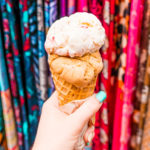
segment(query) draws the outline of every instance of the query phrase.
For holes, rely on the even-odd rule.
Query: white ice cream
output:
[[[85,13],[76,13],[68,17],[64,17],[54,22],[48,32],[45,44],[45,48],[48,53],[52,53],[63,56],[68,56],[73,57],[78,56],[82,56],[87,53],[91,53],[96,51],[100,49],[100,48],[104,43],[105,35],[105,31],[97,17],[92,14],[83,12]]]

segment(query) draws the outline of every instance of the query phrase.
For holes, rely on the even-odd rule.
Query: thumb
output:
[[[80,123],[81,126],[84,126],[85,123],[89,121],[92,116],[99,110],[102,104],[102,103],[106,98],[106,93],[103,91],[98,92],[100,93],[95,94],[92,96],[84,100],[86,101],[72,114],[71,114],[70,118],[71,116],[72,120],[77,121],[79,123]]]

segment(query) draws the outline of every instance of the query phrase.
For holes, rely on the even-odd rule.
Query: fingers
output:
[[[82,128],[83,127],[85,123],[89,121],[92,116],[99,110],[102,104],[102,103],[106,98],[106,93],[102,91],[101,90],[98,94],[94,94],[94,95],[86,99],[84,103],[72,114],[70,115],[71,119],[81,124]]]
[[[94,138],[94,126],[92,126],[88,128],[85,133],[83,138],[84,138],[85,143],[91,143],[93,138]]]

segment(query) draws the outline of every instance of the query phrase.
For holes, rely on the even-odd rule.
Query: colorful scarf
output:
[[[111,97],[116,97],[115,104],[115,110],[114,119],[113,134],[112,149],[114,150],[118,150],[120,146],[119,144],[120,140],[121,126],[122,110],[124,89],[124,80],[126,65],[127,50],[128,32],[130,7],[130,1],[128,0],[126,1],[124,0],[120,2],[119,1],[115,1],[115,22],[114,39],[116,47],[116,52],[114,51],[113,50],[112,59],[116,59],[115,66],[111,67],[113,68],[112,72],[114,77],[112,77],[112,81],[114,86],[115,91],[112,88],[111,94],[112,92]],[[116,92],[116,95],[112,94]],[[117,76],[117,77],[115,80],[115,76]],[[114,83],[117,83],[115,86]],[[114,102],[114,99],[112,98],[113,100]]]
[[[1,6],[2,14],[2,19],[4,35],[4,45],[5,49],[6,59],[10,82],[10,86],[12,94],[12,100],[14,109],[14,113],[16,120],[16,124],[18,140],[19,148],[21,150],[23,149],[23,138],[22,127],[22,123],[20,111],[19,99],[17,86],[15,74],[14,67],[13,57],[12,54],[10,40],[10,36],[9,23],[6,8],[6,1],[4,0]]]
[[[127,56],[127,62],[125,76],[124,93],[123,98],[122,113],[121,126],[120,145],[120,149],[125,150],[129,149],[128,148],[128,144],[131,133],[131,129],[130,122],[131,115],[133,111],[133,106],[132,102],[134,97],[136,84],[136,79],[138,62],[139,52],[139,37],[140,33],[139,28],[141,26],[142,16],[141,18],[142,11],[141,7],[143,4],[142,0],[133,0],[131,3],[130,20],[128,41]]]
[[[18,89],[19,97],[21,108],[22,122],[24,141],[24,146],[25,150],[28,150],[29,148],[29,142],[28,123],[26,109],[26,104],[24,88],[23,83],[23,77],[21,65],[21,57],[18,45],[19,45],[20,41],[19,42],[18,31],[19,27],[17,23],[16,17],[14,12],[12,0],[8,0],[6,4],[7,14],[8,12],[9,27],[10,31],[11,45],[13,55],[14,67],[16,78]]]
[[[0,87],[1,99],[3,110],[4,121],[5,127],[6,135],[8,150],[12,150],[14,149],[18,150],[19,148],[18,144],[18,140],[16,131],[15,120],[12,106],[11,101],[11,95],[9,85],[8,77],[7,73],[5,60],[4,51],[2,43],[2,34],[0,29],[0,60]]]
[[[21,27],[21,33],[23,44],[22,42],[23,57],[23,61],[25,77],[25,84],[27,100],[28,110],[28,117],[29,123],[30,129],[29,127],[30,146],[32,145],[34,141],[37,128],[39,112],[39,109],[37,99],[35,84],[33,73],[33,66],[32,57],[31,53],[32,54],[30,42],[29,25],[29,18],[28,9],[27,0],[19,0],[20,15]]]
[[[144,82],[144,78],[146,67],[147,58],[148,50],[148,37],[150,18],[150,5],[147,4],[150,3],[150,0],[149,0],[145,2],[145,8],[143,22],[144,20],[143,24],[141,36],[141,45],[140,47],[141,51],[140,55],[139,64],[137,84],[135,98],[133,102],[134,104],[134,108],[132,120],[132,126],[131,137],[130,148],[132,149],[136,149],[137,145],[139,145],[138,134],[138,130],[140,119],[140,112],[141,96],[141,92]]]

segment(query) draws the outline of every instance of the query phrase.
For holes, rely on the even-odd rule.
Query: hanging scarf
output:
[[[37,28],[37,18],[36,1],[34,0],[29,0],[28,3],[28,8],[29,22],[29,26],[30,42],[30,46],[32,55],[33,69],[33,73],[35,82],[36,90],[37,100],[39,104],[40,107],[41,98],[40,93],[40,89],[39,72],[39,68],[38,51],[38,45]]]
[[[24,90],[25,92],[23,85],[22,71],[21,66],[21,56],[19,50],[18,44],[20,43],[18,35],[18,28],[19,28],[16,20],[16,16],[15,16],[13,8],[13,4],[12,0],[8,0],[6,4],[7,14],[8,12],[9,27],[10,31],[11,45],[13,55],[14,67],[17,83],[18,90],[20,103],[21,107],[22,122],[23,130],[24,142],[24,146],[25,150],[28,150],[29,148],[29,140],[28,125],[26,109],[26,104]]]
[[[48,71],[47,62],[46,53],[44,49],[45,36],[44,27],[44,19],[43,6],[44,5],[42,0],[38,0],[37,3],[37,11],[38,27],[38,49],[39,65],[40,81],[41,97],[41,98],[43,101],[41,101],[40,107],[42,106],[43,102],[44,101],[47,100],[48,96]]]
[[[21,27],[21,34],[23,42],[22,44],[23,52],[24,74],[25,72],[25,83],[27,100],[28,110],[28,117],[29,123],[30,129],[29,127],[30,147],[33,143],[35,138],[38,122],[39,110],[38,103],[37,99],[34,79],[33,72],[32,68],[33,68],[32,56],[31,49],[29,33],[29,18],[28,11],[27,0],[19,0],[20,15]]]
[[[0,149],[8,150],[6,149],[8,149],[7,146],[5,132],[4,122],[3,117],[3,113],[1,99],[1,94],[0,97],[0,126],[1,124],[0,129]]]
[[[147,150],[150,149],[150,143],[149,145],[150,139],[149,141],[150,137],[149,133],[150,129],[150,90],[149,93],[148,104],[147,111],[145,121],[144,127],[143,131],[144,129],[142,139],[141,149],[143,150]]]
[[[107,114],[108,116],[107,107],[107,99],[103,104],[100,111],[96,113],[95,130],[95,136],[93,140],[93,148],[94,150],[103,149],[108,149],[108,121]],[[107,30],[106,36],[109,37],[109,31],[108,27],[110,22],[109,17],[109,1],[105,1],[103,4],[103,7],[105,7],[103,13],[102,12],[102,2],[98,3],[98,1],[96,0],[92,0],[94,1],[89,1],[89,8],[90,12],[97,16],[101,21],[103,17],[103,22],[105,30]],[[102,75],[98,77],[96,85],[96,91],[94,92],[97,92],[101,89],[107,92],[107,83],[105,79],[108,78],[106,72],[108,68],[108,63],[107,59],[108,55],[107,54],[109,45],[108,44],[108,38],[106,38],[106,40],[103,48],[102,49],[102,57],[105,62],[104,63],[104,68],[105,68],[102,73]],[[100,79],[102,80],[100,83]],[[100,84],[101,82],[101,86]]]
[[[114,120],[113,135],[113,142],[112,149],[114,150],[118,150],[120,146],[119,146],[121,127],[122,109],[122,105],[124,85],[124,78],[126,66],[127,45],[128,35],[128,30],[130,6],[130,1],[128,0],[124,0],[120,2],[118,1],[116,1],[116,6],[115,10],[116,15],[115,22],[116,20],[115,29],[115,36],[116,52],[116,56],[113,57],[116,57],[116,65],[114,69],[115,73],[118,77],[116,79],[117,81],[114,80],[113,82],[117,82],[115,90],[116,90],[116,98],[115,103],[116,101],[115,108]],[[113,96],[113,90],[111,95]]]
[[[148,97],[150,89],[150,28],[149,29],[148,45],[148,54],[146,68],[144,77],[144,81],[143,86],[141,90],[141,102],[140,109],[139,124],[138,128],[137,135],[138,142],[136,146],[136,150],[140,150],[141,142],[143,131],[144,121],[146,114],[148,99]],[[148,26],[150,27],[150,25]]]
[[[102,48],[101,55],[102,55],[104,67],[102,73],[100,75],[100,89],[106,92],[107,94],[108,95],[109,87],[110,87],[110,83],[109,64],[109,53],[110,55],[109,46],[109,34],[110,16],[110,1],[108,0],[103,0],[103,6],[102,23],[105,30],[106,37],[105,38],[105,42]],[[106,150],[108,149],[108,116],[108,105],[109,99],[108,101],[108,96],[107,97],[102,106],[100,110],[100,145],[99,149]]]
[[[120,148],[123,150],[127,150],[128,148],[128,144],[131,132],[130,124],[130,120],[133,109],[133,106],[132,101],[134,97],[136,84],[137,67],[138,63],[139,51],[139,37],[140,33],[139,28],[141,25],[142,18],[140,15],[140,13],[142,13],[141,7],[142,3],[142,0],[133,0],[131,4],[130,20],[129,31],[128,45],[127,52],[127,61],[125,77],[124,92],[123,99],[122,114],[121,127],[120,144]]]
[[[67,9],[66,6],[68,5],[66,3],[68,2],[65,0],[60,0],[60,17],[63,17],[67,15],[67,11],[66,13]]]
[[[141,96],[141,92],[144,82],[144,78],[146,66],[148,50],[147,44],[148,46],[148,32],[150,20],[150,5],[148,3],[149,0],[145,2],[145,8],[143,22],[143,27],[141,36],[141,44],[140,48],[141,50],[138,69],[139,70],[138,73],[137,86],[136,91],[135,98],[133,102],[134,102],[134,108],[132,120],[132,128],[131,135],[130,149],[136,149],[137,145],[139,145],[138,142],[139,141],[138,138],[137,134],[138,134],[139,119],[140,113]]]
[[[0,87],[1,97],[3,112],[4,120],[6,135],[8,150],[12,150],[16,149],[17,150],[19,149],[17,136],[15,124],[15,120],[12,106],[11,101],[11,95],[9,85],[7,73],[5,60],[4,55],[4,51],[2,43],[2,35],[0,30],[0,32],[0,64]]]
[[[50,5],[49,3],[50,8],[49,17],[50,18],[49,21],[50,26],[51,26],[53,22],[57,19],[58,15],[58,7],[57,9],[58,1],[56,0],[50,0]],[[49,85],[51,88],[50,92],[49,93],[49,97],[51,94],[55,89],[51,74],[49,74],[49,79],[48,77],[49,81]]]
[[[68,0],[68,13],[66,14],[70,15],[74,13],[75,13],[76,9],[75,1],[76,2],[75,0]]]
[[[49,23],[50,17],[50,0],[45,0],[44,3],[44,13],[45,27],[45,31],[46,35],[50,26],[50,21]]]
[[[113,130],[114,115],[115,101],[115,86],[114,77],[112,75],[112,68],[114,68],[115,64],[115,59],[116,55],[114,45],[114,41],[113,37],[114,33],[114,21],[115,5],[115,0],[111,0],[110,3],[110,17],[109,34],[109,66],[108,70],[109,74],[109,82],[110,86],[109,84],[108,95],[107,95],[109,102],[108,106],[109,114],[108,112],[109,128],[109,141],[111,145]]]
[[[78,0],[77,9],[78,12],[88,12],[88,1],[86,0]]]
[[[12,54],[10,40],[10,34],[9,27],[8,23],[9,24],[6,8],[6,1],[4,0],[1,6],[2,14],[2,19],[4,35],[4,44],[6,56],[6,60],[8,69],[10,84],[10,86],[12,94],[12,98],[14,110],[14,113],[16,121],[17,134],[18,138],[19,149],[22,150],[23,148],[23,139],[22,126],[20,110],[18,95],[17,85],[16,80],[14,68],[14,64]]]

